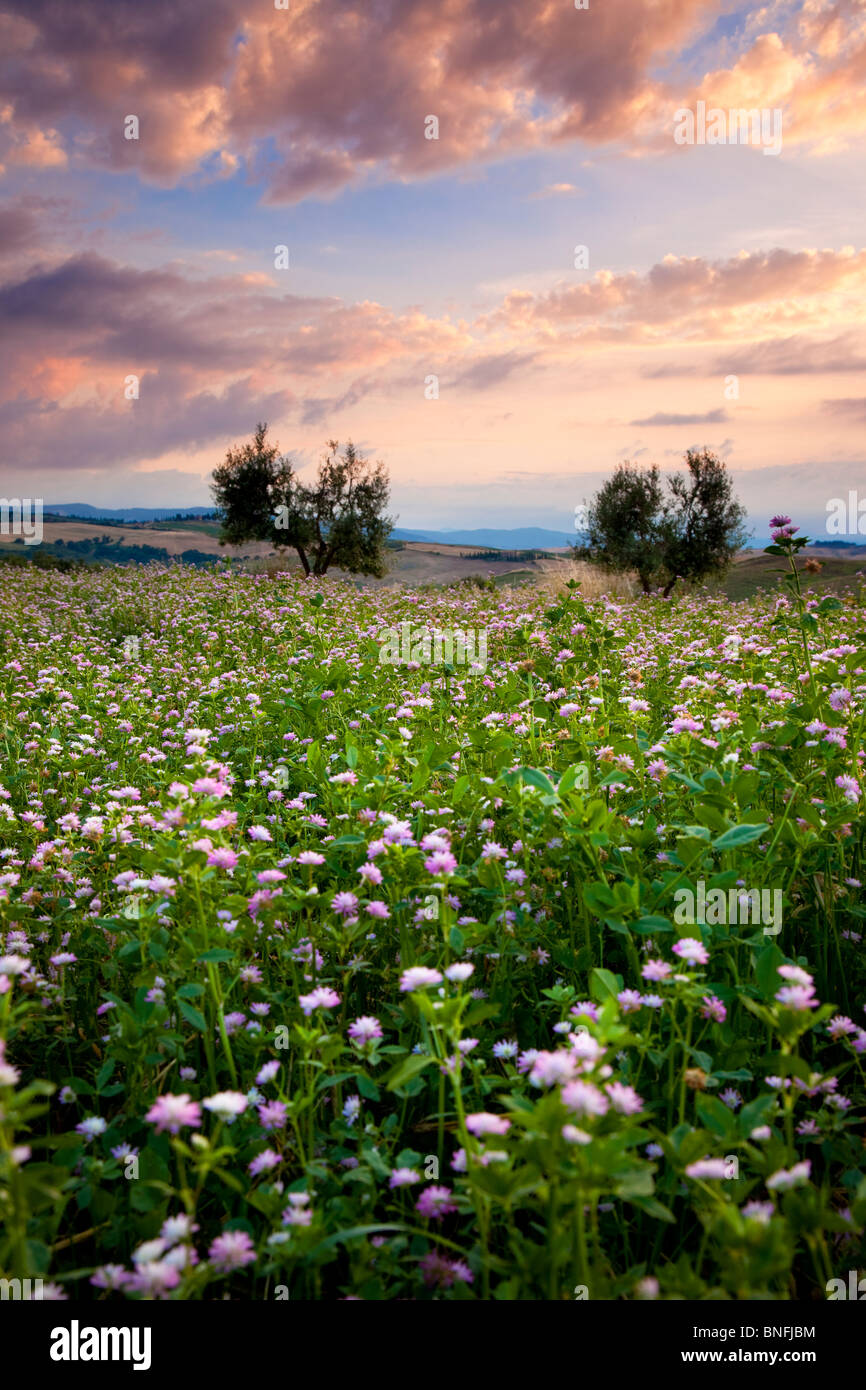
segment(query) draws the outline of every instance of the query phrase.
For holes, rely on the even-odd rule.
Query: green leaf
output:
[[[451,794],[451,798],[455,803],[460,801],[469,789],[471,785],[471,778],[466,775],[461,775],[455,783]]]
[[[378,1101],[380,1098],[380,1093],[376,1084],[363,1073],[356,1073],[355,1078],[358,1090],[361,1096],[370,1101]]]
[[[624,1200],[644,1211],[651,1218],[671,1223],[675,1221],[673,1213],[654,1196],[625,1196]]]
[[[755,978],[764,1000],[769,1002],[780,987],[782,982],[778,974],[778,966],[785,963],[785,956],[774,943],[770,941],[757,957],[755,968]]]
[[[361,1152],[362,1156],[374,1173],[380,1180],[387,1179],[390,1175],[391,1170],[389,1166],[383,1159],[377,1148],[373,1144],[364,1145]]]
[[[176,992],[178,999],[185,999],[197,997],[204,992],[204,987],[200,984],[192,982],[182,985]]]
[[[531,785],[544,793],[556,797],[556,788],[547,776],[540,770],[528,767],[521,767],[518,771],[524,783]]]
[[[740,1133],[747,1137],[753,1129],[763,1123],[765,1117],[776,1103],[776,1095],[771,1091],[746,1104],[737,1116]]]
[[[314,1262],[317,1256],[343,1242],[347,1243],[351,1240],[362,1238],[380,1232],[397,1232],[405,1230],[405,1226],[395,1223],[379,1224],[353,1227],[346,1230],[339,1231],[326,1238],[306,1254],[307,1261]]]
[[[557,790],[560,795],[564,795],[573,789],[578,780],[586,784],[580,790],[588,790],[588,763],[574,764],[565,770],[559,781]]]
[[[316,1085],[316,1092],[318,1093],[335,1086],[357,1080],[356,1073],[352,1072],[343,1072],[321,1077]]]
[[[596,1002],[603,1003],[608,998],[615,999],[622,987],[622,980],[605,968],[597,967],[592,970],[590,980],[590,993]]]
[[[388,1091],[392,1092],[416,1077],[428,1066],[434,1062],[436,1058],[426,1055],[412,1054],[389,1071],[383,1079],[383,1083]]]
[[[670,933],[674,931],[673,926],[667,917],[656,915],[648,915],[640,918],[631,924],[632,928],[640,934],[647,934]]]
[[[202,1013],[196,1008],[184,1000],[180,999],[178,1003],[179,1010],[186,1021],[199,1031],[203,1032],[206,1031],[206,1021]]]
[[[694,824],[694,825],[677,826],[677,834],[684,838],[701,840],[707,842],[710,840],[710,832],[708,828],[702,825]]]
[[[115,1058],[109,1058],[99,1070],[96,1080],[96,1088],[97,1092],[102,1092],[103,1088],[110,1078],[114,1070],[116,1062]]]
[[[740,1001],[741,1005],[761,1020],[767,1027],[772,1029],[775,1024],[774,1016],[771,1011],[764,1005],[760,1004],[745,994],[740,994]]]
[[[737,825],[726,831],[713,842],[713,849],[724,851],[737,848],[750,844],[764,836],[769,829],[769,825],[764,823],[754,825],[750,824]]]
[[[616,900],[613,893],[605,882],[585,884],[582,895],[584,902],[595,915],[602,916],[615,906]]]
[[[724,1137],[734,1130],[736,1123],[735,1116],[725,1104],[717,1098],[704,1093],[698,1093],[696,1097],[696,1110],[702,1123],[715,1134]]]
[[[221,948],[215,948],[207,951],[197,958],[200,963],[219,963],[228,961],[233,958],[232,952]]]
[[[449,935],[449,943],[453,951],[458,954],[462,953],[465,942],[464,934],[457,925],[451,927]]]

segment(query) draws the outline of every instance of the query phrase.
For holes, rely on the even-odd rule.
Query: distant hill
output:
[[[179,516],[187,518],[213,516],[213,508],[204,506],[181,508],[126,508],[114,509],[83,503],[45,504],[44,512],[62,516],[79,518],[85,520],[110,520],[126,522],[145,522],[169,519]]]
[[[440,544],[511,550],[552,549],[574,544],[576,535],[537,527],[509,529],[475,529],[455,531],[417,531],[398,527],[391,533],[394,540],[428,542]],[[45,513],[95,522],[101,520],[130,523],[164,521],[175,517],[192,518],[211,517],[215,515],[213,509],[204,506],[180,508],[115,508],[101,507],[86,503],[45,504]]]
[[[523,550],[561,548],[575,543],[576,535],[537,527],[530,527],[511,529],[478,529],[454,531],[417,531],[396,527],[392,533],[392,539],[402,541],[429,542],[440,544],[511,550]]]
[[[846,551],[855,556],[866,553],[866,543],[856,542],[850,542],[839,540],[828,540],[823,539],[810,541],[810,546],[824,550],[831,550]]]
[[[835,551],[841,553],[846,553],[854,557],[866,551],[866,542],[860,541],[848,541],[818,536],[809,540],[808,548],[813,549]],[[762,550],[774,543],[769,535],[763,538],[754,538],[742,549],[747,550]],[[806,534],[811,534],[808,526],[800,529]]]

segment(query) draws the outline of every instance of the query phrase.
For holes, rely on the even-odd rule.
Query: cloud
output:
[[[461,369],[447,385],[480,391],[488,390],[500,384],[535,360],[535,353],[510,352],[488,355],[471,362],[465,367]]]
[[[717,409],[701,414],[675,414],[659,412],[647,418],[632,420],[628,423],[632,426],[688,426],[700,424],[714,424],[727,422],[730,418],[726,409]]]
[[[369,378],[352,382],[346,391],[338,396],[305,398],[301,403],[300,425],[305,426],[319,426],[335,416],[356,405],[374,391],[383,389],[382,378]]]
[[[370,300],[349,305],[336,298],[277,294],[257,277],[238,275],[195,277],[172,267],[136,270],[90,251],[54,265],[33,267],[27,274],[0,287],[0,329],[7,331],[9,360],[25,368],[33,355],[67,353],[92,366],[115,365],[129,372],[180,365],[201,372],[237,372],[244,367],[267,367],[306,374],[359,369],[417,353],[444,354],[468,343],[468,335],[445,319],[432,319],[416,309],[399,314]]]
[[[298,410],[303,424],[316,424],[359,403],[372,391],[389,389],[377,367],[396,369],[420,391],[424,375],[420,362],[415,377],[405,375],[412,358],[451,360],[471,339],[447,319],[431,319],[415,308],[400,314],[374,302],[346,303],[336,298],[282,294],[259,278],[241,274],[206,276],[171,267],[137,270],[91,252],[53,264],[38,264],[0,284],[0,418],[10,459],[49,466],[61,455],[79,467],[89,458],[97,468],[118,459],[159,457],[170,449],[191,449],[226,435],[248,432],[251,421]],[[329,383],[349,378],[334,395],[317,395],[309,386],[326,377]],[[27,233],[26,221],[10,216],[4,226],[13,243]],[[130,374],[140,378],[140,399],[133,403],[124,400],[124,383]],[[297,379],[299,390],[285,388],[286,378]]]
[[[866,371],[866,346],[861,335],[852,332],[826,340],[809,339],[805,334],[745,346],[716,361],[714,371],[738,374],[775,375],[779,376],[829,374]]]
[[[528,23],[525,0],[317,0],[293,0],[287,12],[259,0],[169,0],[81,0],[72,7],[54,0],[4,0],[0,100],[11,113],[8,160],[52,164],[68,158],[168,185],[196,173],[221,178],[244,166],[265,184],[266,201],[285,202],[330,194],[371,178],[414,179],[575,140],[597,146],[615,143],[628,153],[677,152],[672,139],[672,111],[698,97],[727,106],[785,106],[785,139],[830,149],[866,127],[861,95],[864,42],[862,12],[852,0],[820,0],[802,9],[763,8],[729,51],[728,65],[708,72],[687,92],[658,76],[674,52],[697,50],[720,8],[716,0],[654,0],[649,23],[646,0],[623,0],[578,12],[565,0],[537,4]],[[140,117],[140,140],[124,140],[123,120],[128,113]],[[431,114],[438,119],[438,139],[425,139],[425,122]],[[547,197],[572,190],[561,183],[542,191]]]
[[[533,194],[529,195],[530,200],[539,200],[554,197],[568,196],[580,193],[582,190],[575,185],[565,182],[549,185]]]
[[[507,295],[500,307],[480,321],[488,327],[532,330],[547,335],[551,328],[600,341],[670,344],[672,325],[685,337],[708,342],[728,335],[766,337],[775,322],[787,329],[788,303],[794,297],[803,302],[802,317],[819,327],[847,308],[854,319],[857,296],[866,286],[866,250],[774,250],[742,253],[719,262],[696,256],[667,256],[644,273],[600,271],[591,279],[575,283],[563,282],[541,295],[522,290]]]
[[[812,338],[803,334],[751,343],[728,350],[703,364],[681,361],[646,366],[640,371],[644,379],[660,379],[693,376],[707,377],[728,375],[781,376],[833,374],[866,371],[866,344],[861,333],[853,331],[827,339]]]
[[[189,451],[233,432],[245,436],[258,418],[290,419],[300,431],[315,429],[351,410],[369,432],[379,433],[372,415],[409,422],[431,371],[445,384],[439,406],[424,418],[427,455],[478,431],[465,414],[474,396],[488,392],[497,419],[514,404],[514,386],[532,380],[563,419],[547,423],[564,440],[575,428],[601,433],[620,430],[624,392],[634,392],[632,428],[680,429],[729,423],[726,409],[667,411],[634,385],[651,364],[636,358],[635,349],[709,360],[721,374],[763,366],[793,371],[807,347],[818,368],[830,372],[860,340],[857,328],[841,329],[847,315],[856,320],[866,279],[866,252],[772,250],[717,261],[670,255],[644,271],[600,272],[593,279],[536,293],[523,290],[504,295],[497,308],[472,323],[412,306],[399,311],[379,302],[283,292],[280,275],[211,272],[213,261],[135,268],[95,252],[15,266],[0,283],[0,397],[10,457],[50,466],[63,455],[101,467],[116,459],[157,459],[172,449]],[[0,217],[0,251],[5,240],[20,253],[35,209],[24,200]],[[581,418],[566,426],[564,405],[576,379],[590,386]],[[540,404],[535,392],[525,392],[518,420],[508,423],[509,442],[517,439]],[[790,334],[790,302],[796,301],[799,317],[822,337]],[[133,413],[124,399],[125,379],[138,376],[142,393]],[[799,419],[817,421],[821,409],[802,396]]]
[[[20,202],[0,208],[0,256],[10,255],[32,245],[38,226],[38,220],[32,209]]]
[[[30,167],[38,169],[61,168],[65,167],[68,161],[67,154],[61,143],[60,133],[55,129],[41,130],[33,128],[18,130],[11,144],[7,144],[3,152],[3,158],[7,165]]]
[[[139,400],[118,402],[101,401],[63,407],[32,397],[20,397],[0,404],[0,427],[8,453],[18,468],[101,470],[125,462],[159,458],[173,451],[191,451],[214,443],[223,448],[250,428],[250,421],[282,415],[293,401],[286,391],[258,393],[249,379],[233,383],[220,393],[208,390],[186,392],[187,385],[174,374],[153,373],[141,378]]]
[[[727,66],[706,72],[694,86],[677,100],[676,106],[694,109],[698,99],[723,110],[760,109],[782,111],[782,146],[807,145],[814,154],[830,154],[854,145],[866,130],[866,109],[862,101],[863,67],[866,56],[866,15],[859,0],[818,0],[813,4],[760,7],[743,36],[744,50]]]
[[[822,402],[822,408],[828,413],[852,419],[860,423],[866,424],[866,397],[859,398],[845,398],[827,399]]]

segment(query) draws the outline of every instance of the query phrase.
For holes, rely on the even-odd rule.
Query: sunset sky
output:
[[[284,450],[309,469],[330,437],[351,439],[391,468],[393,509],[403,526],[449,528],[537,524],[570,531],[575,508],[622,459],[674,468],[688,447],[707,445],[727,460],[758,536],[775,510],[823,530],[826,502],[866,483],[866,7],[852,2],[736,6],[695,0],[566,0],[288,0],[103,0],[0,0],[0,441],[3,494],[103,504],[182,507],[209,502],[208,473],[263,418]],[[698,106],[781,111],[782,151],[770,155],[757,144],[676,144],[675,113]],[[139,399],[124,398],[127,377],[139,377]],[[275,247],[286,245],[289,269],[275,269]],[[138,117],[139,139],[124,138],[128,116]],[[587,247],[589,267],[575,267],[575,247]],[[438,377],[438,399],[424,398],[429,377]]]

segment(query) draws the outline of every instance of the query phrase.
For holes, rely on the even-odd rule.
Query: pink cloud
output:
[[[595,366],[607,383],[677,375],[676,361],[634,360],[635,347],[654,353],[689,349],[688,373],[751,372],[780,377],[811,369],[829,376],[864,358],[857,327],[866,274],[866,252],[774,250],[718,260],[669,256],[643,273],[602,271],[580,285],[564,284],[542,293],[514,292],[473,325],[413,308],[400,312],[380,303],[282,293],[274,277],[243,274],[200,275],[172,266],[139,271],[92,252],[17,272],[0,286],[0,419],[10,457],[47,464],[57,456],[105,466],[114,458],[158,458],[173,450],[193,450],[250,428],[257,417],[293,417],[304,427],[322,426],[373,397],[386,412],[400,402],[423,399],[423,383],[432,371],[450,402],[524,387],[539,374]],[[725,422],[721,408],[685,413],[650,399],[634,399],[634,426]],[[28,203],[10,209],[5,228],[13,243],[28,233]],[[139,378],[140,400],[123,399],[127,376]],[[792,341],[789,307],[795,301],[802,330]],[[733,356],[718,356],[723,342],[735,344]],[[605,349],[603,372],[597,348]]]
[[[748,311],[753,309],[750,324],[758,333],[772,329],[772,318],[783,321],[786,302],[795,296],[801,301],[814,301],[807,315],[816,323],[832,320],[841,311],[838,303],[825,302],[830,293],[847,294],[853,302],[866,285],[866,251],[805,250],[796,252],[778,248],[767,252],[745,253],[715,263],[700,257],[667,257],[644,274],[602,271],[580,284],[562,284],[541,295],[522,290],[508,295],[501,306],[481,321],[486,326],[548,333],[550,327],[626,339],[630,337],[650,341],[662,334],[669,340],[671,325],[677,325],[681,334],[710,341],[729,332],[741,332]]]

